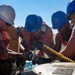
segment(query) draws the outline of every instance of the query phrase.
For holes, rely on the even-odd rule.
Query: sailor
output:
[[[51,61],[52,53],[51,53],[50,57],[49,55],[47,59],[45,59],[44,54],[44,52],[47,50],[44,50],[43,45],[44,44],[49,45],[47,46],[53,47],[54,46],[53,37],[53,33],[51,28],[44,22],[43,21],[41,17],[34,14],[31,14],[26,17],[25,27],[22,27],[21,30],[22,35],[20,36],[24,35],[23,36],[22,40],[23,38],[25,42],[24,47],[25,45],[25,52],[26,50],[35,51],[36,49],[40,51],[38,52],[37,56],[38,56],[40,60],[38,61],[41,61],[37,63],[39,64],[46,63]]]
[[[71,22],[73,26],[72,33],[67,45],[66,49],[62,52],[61,53],[66,56],[70,58],[71,59],[75,60],[75,45],[74,47],[75,43],[75,0],[70,0],[68,3],[66,11],[67,11],[67,15],[71,21]],[[57,59],[61,61],[65,61],[64,60],[58,57]]]
[[[64,47],[66,46],[69,39],[71,35],[72,29],[72,27],[70,23],[69,22],[69,18],[68,20],[67,14],[66,14],[62,11],[57,11],[53,13],[51,18],[52,26],[53,29],[57,29],[58,30],[58,34],[57,32],[55,39],[55,44],[53,49],[58,51],[59,53],[63,44],[63,48]]]
[[[17,38],[18,40],[18,35],[15,33],[17,33],[15,27],[12,25],[14,25],[15,15],[15,11],[13,7],[9,5],[7,5],[3,4],[5,5],[0,5],[0,75],[11,75],[13,71],[12,63],[14,63],[14,60],[18,57],[20,57],[20,54],[16,53],[18,52],[18,41]],[[10,33],[14,35],[10,36]],[[14,48],[11,48],[11,44],[13,47]],[[16,35],[15,37],[13,36]],[[13,40],[12,42],[10,41]],[[13,29],[13,33],[12,31]],[[15,41],[16,39],[16,43]],[[15,43],[17,44],[14,44]],[[10,50],[11,49],[13,50]]]

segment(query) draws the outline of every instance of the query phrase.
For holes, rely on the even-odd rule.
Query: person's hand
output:
[[[7,53],[7,52],[6,48],[2,47],[1,45],[0,48],[0,56],[1,56],[6,53]]]
[[[7,54],[3,54],[0,58],[2,60],[7,60],[9,58],[9,54],[5,53]]]
[[[3,60],[7,60],[8,59],[8,55],[7,50],[5,47],[1,46],[0,47],[0,59]]]
[[[33,55],[32,52],[28,51],[29,52],[25,52],[24,55],[27,59],[28,60],[30,60],[28,61],[32,60]]]
[[[32,61],[33,64],[39,64],[50,63],[51,62],[51,58],[41,58],[35,57]]]
[[[38,41],[36,41],[34,45],[34,47],[38,49],[39,50],[44,50],[44,46],[43,46],[42,42]]]

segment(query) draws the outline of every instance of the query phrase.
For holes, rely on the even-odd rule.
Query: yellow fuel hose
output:
[[[75,62],[75,61],[74,61],[71,59],[58,52],[51,48],[46,45],[44,45],[44,49],[45,48],[59,57],[60,57],[65,60],[69,62]]]

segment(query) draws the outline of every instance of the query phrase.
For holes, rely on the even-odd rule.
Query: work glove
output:
[[[41,58],[35,57],[32,61],[33,64],[36,65],[34,64],[39,64],[50,63],[51,62],[51,58]]]
[[[40,41],[37,40],[34,44],[34,47],[39,50],[44,50],[44,46],[43,45]]]
[[[32,52],[28,51],[29,52],[25,52],[24,55],[28,58],[26,59],[30,61],[31,60],[32,60],[33,55]]]

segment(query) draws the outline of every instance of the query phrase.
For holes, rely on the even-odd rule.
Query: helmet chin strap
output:
[[[6,22],[7,27],[8,26],[10,26],[12,25]]]

